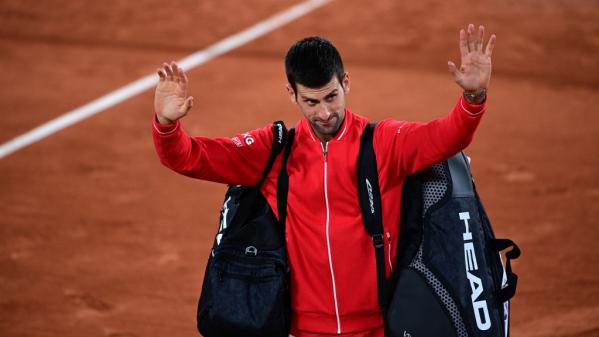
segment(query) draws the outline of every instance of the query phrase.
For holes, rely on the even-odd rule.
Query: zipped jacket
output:
[[[292,335],[299,337],[304,333],[340,334],[380,328],[383,324],[381,311],[377,299],[376,263],[373,244],[363,225],[357,191],[357,162],[361,135],[369,120],[346,109],[344,121],[334,138],[324,144],[318,139],[305,117],[296,124],[296,135],[287,166],[289,177],[286,230],[287,247],[291,271]],[[462,150],[470,143],[486,106],[470,104],[461,97],[447,116],[426,123],[410,122],[389,119],[379,122],[375,128],[373,141],[377,162],[385,236],[386,266],[387,276],[392,272],[400,228],[400,201],[403,182],[405,177],[449,157]],[[272,145],[272,126],[268,126],[228,138],[189,137],[178,122],[171,125],[161,125],[153,118],[153,138],[156,150],[162,163],[176,172],[195,178],[233,185],[254,185],[261,176]],[[261,189],[275,214],[277,213],[276,182],[281,163],[279,158]]]

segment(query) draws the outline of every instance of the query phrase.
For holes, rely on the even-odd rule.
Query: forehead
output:
[[[315,98],[325,96],[332,92],[333,90],[338,89],[339,85],[339,80],[338,82],[337,76],[333,76],[329,82],[323,86],[318,88],[313,88],[307,87],[297,83],[297,93],[302,96],[306,97]]]

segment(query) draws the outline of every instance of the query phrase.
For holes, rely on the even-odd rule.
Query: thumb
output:
[[[183,114],[187,114],[189,111],[193,106],[193,96],[187,97],[180,109],[180,112]]]
[[[448,61],[448,68],[449,72],[453,75],[454,80],[457,82],[459,79],[461,75],[456,66],[452,61]]]

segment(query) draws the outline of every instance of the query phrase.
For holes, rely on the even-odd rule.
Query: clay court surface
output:
[[[301,117],[287,99],[282,59],[289,45],[305,35],[325,35],[338,45],[353,80],[348,107],[376,121],[387,117],[410,120],[429,120],[447,113],[461,92],[445,68],[448,59],[458,61],[457,31],[468,23],[483,24],[498,36],[488,111],[469,149],[478,188],[493,222],[497,236],[514,238],[524,252],[514,267],[521,277],[517,296],[512,302],[512,336],[599,336],[599,67],[599,2],[588,0],[451,1],[336,0],[244,46],[190,71],[191,93],[197,99],[193,111],[182,123],[190,133],[211,136],[231,136],[282,118],[291,126]],[[182,177],[159,165],[151,142],[152,89],[0,160],[0,336],[84,336],[88,337],[195,336],[195,310],[205,264],[217,225],[224,186]],[[0,144],[154,71],[164,61],[181,59],[299,2],[287,0],[245,1],[228,0],[176,1],[39,1],[0,1]]]

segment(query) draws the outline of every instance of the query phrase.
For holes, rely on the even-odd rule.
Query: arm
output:
[[[417,123],[394,121],[384,121],[379,124],[375,133],[375,146],[381,147],[381,153],[387,153],[391,154],[386,166],[394,176],[406,176],[440,161],[444,160],[462,150],[470,144],[481,117],[486,107],[486,93],[490,82],[491,70],[491,56],[496,38],[493,34],[483,52],[484,27],[480,26],[477,34],[475,32],[474,25],[470,24],[466,31],[461,29],[459,35],[459,46],[461,54],[461,65],[459,70],[452,61],[448,62],[449,70],[457,84],[464,90],[464,94],[447,116],[432,121],[428,123]]]
[[[158,70],[160,80],[156,89],[154,105],[156,114],[153,119],[152,131],[155,148],[161,162],[166,166],[179,173],[195,178],[236,185],[252,185],[256,183],[262,173],[272,145],[272,130],[270,126],[230,138],[223,138],[191,137],[182,129],[180,119],[189,112],[193,104],[193,97],[187,97],[187,87],[188,81],[184,71],[173,62],[169,65],[165,63],[162,68]]]
[[[374,145],[380,155],[381,160],[379,168],[394,177],[404,177],[445,159],[466,148],[470,143],[486,107],[484,103],[479,105],[468,103],[464,97],[460,97],[452,110],[445,116],[426,123],[385,120],[380,122],[375,129],[374,140]]]

